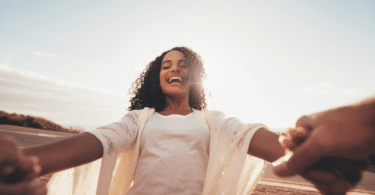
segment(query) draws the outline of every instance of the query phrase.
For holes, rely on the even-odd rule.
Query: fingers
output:
[[[0,191],[2,195],[45,195],[47,192],[46,186],[40,181],[38,180],[34,180],[27,182],[23,182],[15,184],[4,184],[0,183]]]
[[[2,167],[2,171],[1,175],[2,177],[6,177],[6,176],[10,175],[16,171],[16,166],[8,164],[6,165],[4,165],[3,169]]]
[[[313,183],[316,188],[321,192],[324,194],[344,194],[354,185],[344,178],[338,179],[335,174],[329,172],[318,170],[313,170],[306,173],[301,175],[303,176],[303,177]]]
[[[18,146],[17,142],[13,139],[9,137],[0,137],[0,149],[1,147],[0,154],[0,181],[10,181],[7,177],[11,175],[18,175],[22,173],[20,164],[24,159],[23,153],[21,149]]]
[[[301,117],[297,120],[296,125],[296,127],[303,127],[312,129],[315,125],[314,124],[314,119],[313,115],[305,115]]]
[[[39,164],[39,160],[37,156],[31,156],[31,157],[24,158],[26,159],[22,162],[22,168],[25,173],[25,180],[30,180],[35,178],[39,175],[41,171],[41,167]]]
[[[311,170],[320,170],[328,172],[334,174],[338,181],[339,180],[345,180],[353,184],[354,186],[361,178],[361,172],[365,169],[356,165],[359,163],[350,162],[352,161],[347,159],[336,157],[324,157],[320,159],[307,169],[306,168],[305,172],[309,172]]]
[[[350,177],[339,171],[343,170],[338,166],[340,165],[335,164],[335,159],[323,159],[319,161],[313,165],[307,170],[301,174],[304,178],[312,182],[316,188],[324,194],[345,194],[350,188],[356,184],[350,181]],[[356,174],[361,174],[358,170]],[[345,169],[348,167],[341,167]],[[328,163],[327,160],[331,160]],[[350,169],[346,171],[351,171]]]
[[[338,181],[334,183],[328,183],[330,184],[324,183],[316,183],[312,182],[313,184],[322,194],[327,195],[345,195],[346,193],[351,187],[350,183],[343,181]]]
[[[28,181],[34,179],[40,174],[41,170],[41,168],[39,164],[39,159],[35,156],[30,156],[32,157],[27,157],[23,160],[17,165],[7,164],[3,169],[3,173],[1,179],[2,183],[14,183],[24,181]]]
[[[342,195],[346,194],[347,191],[352,187],[350,183],[346,181],[338,181],[338,182],[334,184],[332,188],[332,192],[334,192],[334,194],[344,194]]]
[[[295,128],[291,128],[286,132],[285,136],[280,136],[279,141],[282,146],[288,151],[293,151],[293,153],[289,153],[289,157],[285,157],[278,160],[277,162],[273,163],[275,166],[278,165],[274,170],[276,174],[278,174],[281,176],[287,176],[292,175],[299,172],[297,171],[299,170],[294,171],[288,167],[294,167],[295,160],[293,159],[299,158],[300,153],[304,153],[304,148],[308,148],[311,149],[309,145],[309,142],[304,143],[309,134],[309,130],[305,128],[301,127],[297,127]],[[301,117],[299,121],[306,121],[306,117]],[[302,143],[304,146],[297,149],[297,147],[301,145]],[[305,156],[307,162],[311,157],[306,157]],[[288,161],[288,163],[285,162]],[[301,170],[303,169],[302,167]]]
[[[22,149],[18,148],[17,142],[13,139],[9,137],[0,137],[0,181],[6,183],[13,183],[28,180],[34,179],[40,173],[41,169],[38,158],[36,156],[28,157],[24,157]]]
[[[313,182],[320,183],[332,183],[336,178],[336,176],[332,173],[320,170],[314,170],[310,171],[305,174],[304,173],[304,177]]]
[[[276,174],[280,176],[291,176],[301,172],[307,167],[308,167],[314,162],[321,157],[321,155],[315,144],[313,139],[307,139],[307,140],[294,150],[289,159],[281,158],[274,163],[272,164],[276,165],[274,168],[275,175]]]
[[[308,136],[309,135],[309,131],[305,128],[299,127],[295,128],[289,128],[288,131],[285,132],[285,136],[280,136],[279,138],[279,142],[284,148],[285,149],[289,150],[294,151],[294,149],[304,142],[305,140]]]
[[[30,157],[25,157],[22,150],[18,145],[16,141],[11,138],[7,137],[1,137],[0,140],[0,194],[3,195],[27,194],[34,195],[45,195],[47,192],[44,182],[43,184],[40,180],[34,179],[40,174],[41,169],[38,158],[34,156]]]
[[[0,149],[1,147],[0,154],[0,162],[16,162],[23,157],[23,153],[21,149],[20,150],[17,143],[14,138],[8,137],[0,137]]]
[[[318,189],[324,194],[345,194],[350,188],[354,186],[360,181],[361,177],[361,173],[366,167],[366,160],[352,160],[339,157],[323,157],[303,171],[301,174],[304,178],[312,182],[315,186]]]

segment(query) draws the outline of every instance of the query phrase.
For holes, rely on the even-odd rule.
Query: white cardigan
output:
[[[264,166],[264,160],[248,155],[247,154],[251,138],[259,128],[268,128],[261,124],[244,124],[235,118],[226,118],[222,112],[204,110],[202,111],[194,110],[194,112],[207,128],[210,132],[210,138],[209,159],[203,192],[204,195],[213,194],[227,195],[242,194],[250,194],[261,174]],[[156,110],[149,108],[145,108],[142,110],[130,111],[134,114],[130,116],[137,126],[138,130],[135,143],[124,149],[113,147],[113,144],[103,145],[103,158],[87,164],[74,168],[55,173],[48,184],[48,194],[53,195],[65,195],[72,194],[76,195],[91,194],[104,195],[108,194],[113,195],[125,195],[131,185],[137,162],[139,156],[141,135],[144,128],[150,116]],[[124,124],[120,125],[103,128],[98,128],[102,131],[114,130],[112,128],[124,128]],[[106,143],[105,137],[98,137],[102,142]],[[126,127],[122,131],[132,132]]]

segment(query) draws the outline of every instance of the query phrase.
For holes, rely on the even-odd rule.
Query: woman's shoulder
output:
[[[208,118],[206,117],[210,118],[220,116],[225,117],[224,113],[218,110],[208,110],[210,109],[197,110],[193,109],[193,111],[197,114],[202,116],[203,117]]]
[[[155,111],[154,108],[144,107],[146,108],[141,109],[128,111],[123,118],[128,117],[134,118],[132,117],[138,118],[144,116],[142,115],[147,115],[147,116],[151,114]]]

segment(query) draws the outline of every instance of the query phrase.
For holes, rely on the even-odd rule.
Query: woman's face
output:
[[[182,52],[176,51],[169,51],[164,57],[162,61],[161,69],[160,74],[160,82],[161,88],[164,94],[170,96],[178,96],[189,95],[189,88],[190,84],[188,76],[188,69],[186,65],[186,60]]]

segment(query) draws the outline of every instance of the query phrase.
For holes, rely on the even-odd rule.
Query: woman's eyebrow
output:
[[[162,65],[166,63],[172,63],[172,61],[170,60],[166,60],[162,62]],[[185,62],[186,64],[186,59],[182,59],[178,61],[178,63]]]
[[[167,61],[163,61],[162,64],[169,63],[171,63],[171,60],[165,60]]]

